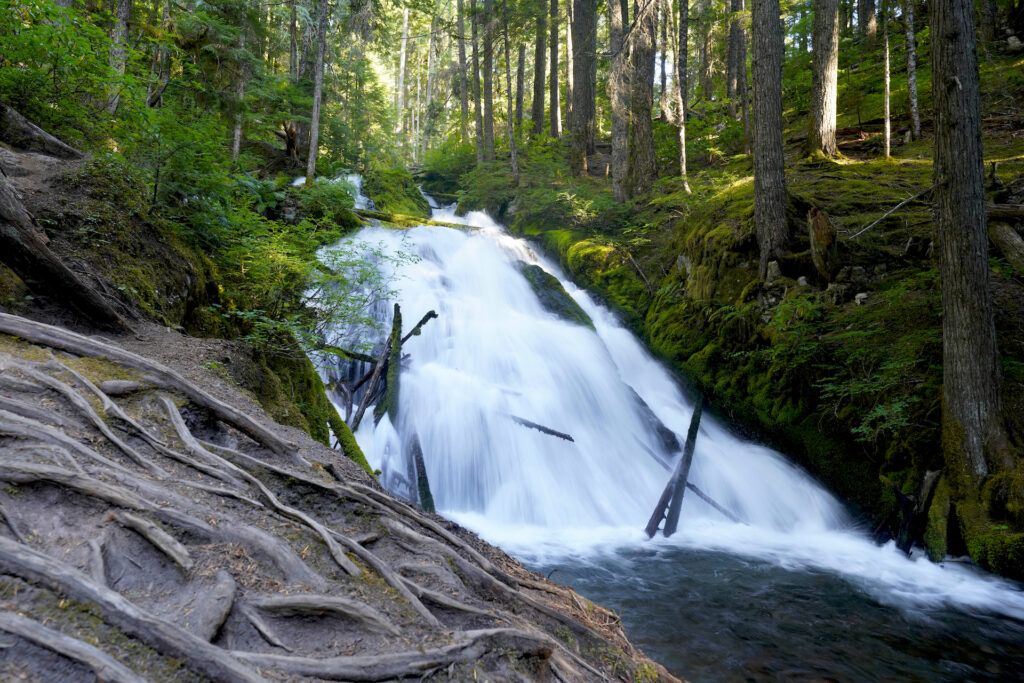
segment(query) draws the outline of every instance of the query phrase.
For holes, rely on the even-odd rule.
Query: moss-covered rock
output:
[[[385,213],[427,218],[431,215],[429,204],[420,191],[413,178],[404,167],[393,167],[387,168],[376,166],[368,168],[364,173],[363,193],[372,200],[377,210]]]
[[[518,268],[532,288],[542,306],[548,311],[565,320],[594,329],[594,325],[591,319],[566,291],[557,278],[552,275],[539,266],[519,261]]]

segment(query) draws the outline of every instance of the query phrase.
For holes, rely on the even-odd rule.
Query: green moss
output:
[[[328,415],[328,423],[332,431],[333,431],[344,454],[359,465],[369,474],[373,477],[374,473],[348,425],[344,422],[331,405],[331,411]]]
[[[569,295],[562,286],[558,279],[539,266],[520,261],[517,266],[533,290],[541,304],[546,310],[563,319],[593,329],[594,325],[591,319],[576,302]]]
[[[385,168],[381,167],[371,167],[365,171],[362,189],[365,195],[372,199],[377,210],[386,213],[417,217],[429,218],[431,211],[428,203],[419,190],[414,180],[405,168],[397,167]]]
[[[937,484],[933,496],[932,501],[927,513],[928,519],[923,540],[930,559],[936,562],[940,561],[947,555],[949,532],[948,527],[951,508],[950,491],[946,480],[943,476]]]

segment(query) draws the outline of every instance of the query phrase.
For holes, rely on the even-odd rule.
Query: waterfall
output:
[[[648,541],[642,530],[678,458],[693,408],[673,377],[606,308],[565,278],[558,267],[479,211],[458,217],[453,206],[433,209],[434,220],[463,225],[464,229],[424,226],[401,231],[368,226],[357,239],[419,257],[397,267],[395,286],[407,331],[429,309],[439,314],[405,344],[397,422],[364,420],[355,434],[372,467],[381,469],[381,484],[398,495],[414,499],[416,484],[409,453],[413,437],[418,437],[437,510],[529,563],[574,558],[578,561],[631,549],[706,548],[791,567],[833,572],[883,602],[905,606],[953,605],[993,611],[1024,620],[1024,597],[1014,585],[956,563],[933,564],[919,555],[908,559],[891,544],[877,546],[853,523],[840,502],[804,471],[773,450],[736,436],[707,412],[700,426],[690,480],[743,521],[733,523],[694,495],[685,495],[678,534]],[[569,320],[551,312],[523,272],[534,265],[557,279],[594,325]],[[383,327],[390,325],[390,303],[381,303],[375,313]],[[571,437],[572,441],[532,427],[531,423]]]

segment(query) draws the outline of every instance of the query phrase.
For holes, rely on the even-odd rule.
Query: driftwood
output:
[[[476,662],[489,652],[516,652],[525,657],[545,661],[551,656],[555,644],[548,636],[516,629],[499,628],[465,632],[455,635],[454,644],[431,650],[401,652],[375,656],[336,657],[327,659],[317,659],[236,651],[232,653],[236,658],[260,667],[268,668],[298,676],[351,681],[381,681],[415,676],[422,677],[432,672],[455,664]]]
[[[34,620],[9,612],[0,612],[0,630],[15,635],[36,645],[48,649],[83,665],[94,673],[97,679],[109,683],[144,683],[144,679],[109,655],[94,646],[45,626]]]
[[[536,430],[548,435],[556,437],[570,442],[574,442],[573,437],[569,434],[558,431],[512,414],[509,414],[510,419],[522,426]]]
[[[0,537],[0,567],[5,572],[30,582],[44,585],[73,599],[94,603],[106,621],[164,654],[173,657],[187,660],[191,668],[215,680],[254,683],[262,680],[256,673],[222,650],[170,623],[147,613],[126,600],[119,594],[96,583],[86,575],[37,551],[19,543]]]

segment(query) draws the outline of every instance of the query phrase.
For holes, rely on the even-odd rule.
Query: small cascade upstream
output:
[[[666,644],[659,640],[684,610],[720,609],[754,618],[778,619],[777,603],[812,599],[800,591],[824,590],[845,596],[838,607],[823,599],[816,609],[868,613],[849,638],[878,638],[880,624],[913,616],[915,624],[952,615],[1020,644],[1011,662],[1024,663],[1024,595],[1016,585],[987,576],[959,563],[933,564],[920,557],[907,558],[890,545],[878,547],[847,515],[842,505],[811,477],[772,450],[739,438],[705,412],[689,480],[746,523],[734,523],[692,494],[685,497],[678,534],[648,540],[642,530],[678,458],[693,408],[673,378],[605,308],[565,279],[560,269],[479,211],[462,217],[430,200],[435,220],[466,226],[463,230],[429,225],[400,231],[369,226],[356,239],[417,258],[397,266],[396,295],[408,330],[429,309],[439,315],[405,344],[397,422],[364,420],[356,436],[385,487],[401,496],[414,499],[416,486],[410,462],[411,442],[418,437],[437,510],[529,564],[622,611],[630,635],[680,672],[703,671],[708,679],[733,679],[725,652],[705,669],[685,632]],[[593,327],[551,314],[523,272],[532,265],[554,276],[593,322]],[[800,637],[784,629],[768,647],[777,649]],[[390,325],[390,303],[374,312],[384,326]],[[943,675],[922,664],[905,675]],[[531,427],[527,422],[570,437],[571,441]],[[645,624],[660,624],[657,634],[646,635]],[[826,662],[814,675],[838,671]],[[757,679],[749,664],[735,664]],[[775,594],[780,584],[793,590]],[[801,624],[812,616],[796,615]]]

